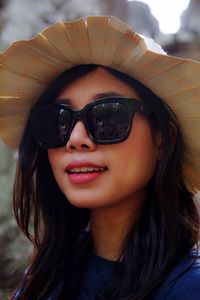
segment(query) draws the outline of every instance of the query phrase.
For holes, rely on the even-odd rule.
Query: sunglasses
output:
[[[127,139],[131,131],[133,118],[135,113],[138,112],[145,114],[145,108],[142,101],[127,97],[121,97],[116,96],[112,97],[108,97],[100,99],[88,104],[80,110],[74,110],[65,104],[50,104],[37,106],[31,109],[30,118],[31,126],[34,138],[41,148],[55,148],[64,146],[68,141],[72,131],[77,121],[81,121],[83,122],[89,136],[94,143],[99,144],[110,144],[121,143]]]

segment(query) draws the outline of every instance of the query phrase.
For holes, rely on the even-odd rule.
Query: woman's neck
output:
[[[113,260],[117,260],[121,252],[124,240],[132,227],[136,221],[139,215],[139,210],[143,202],[142,199],[132,199],[129,201],[125,201],[115,205],[111,207],[97,208],[91,210],[90,228],[93,244],[93,249],[94,253],[98,255],[107,259]]]

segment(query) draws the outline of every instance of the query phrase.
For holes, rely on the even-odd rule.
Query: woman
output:
[[[197,300],[200,296],[200,261],[198,248],[199,238],[199,215],[193,196],[200,187],[200,163],[198,155],[200,147],[198,128],[200,112],[198,94],[200,66],[198,62],[188,61],[167,56],[158,46],[134,33],[127,25],[112,17],[90,17],[78,21],[56,24],[31,40],[16,43],[1,55],[1,75],[2,79],[0,133],[2,138],[9,146],[16,147],[19,142],[19,159],[14,189],[14,210],[18,225],[35,246],[20,287],[11,299],[89,299],[148,299],[163,300],[178,299]],[[34,232],[29,228],[32,221]]]

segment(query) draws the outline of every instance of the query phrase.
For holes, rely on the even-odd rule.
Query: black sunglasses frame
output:
[[[30,112],[30,121],[33,135],[38,144],[42,148],[56,148],[64,146],[68,141],[75,125],[79,121],[83,122],[89,136],[92,141],[97,144],[114,144],[119,143],[125,141],[128,137],[131,131],[134,114],[137,112],[147,115],[148,113],[147,109],[146,109],[144,104],[141,100],[129,97],[114,96],[110,97],[107,97],[99,99],[86,105],[80,110],[73,110],[70,106],[66,104],[62,104],[58,103],[39,105],[32,108]],[[121,103],[127,106],[128,110],[127,111],[129,115],[127,117],[129,120],[128,128],[124,136],[116,139],[108,140],[99,140],[94,137],[91,132],[91,126],[88,121],[87,116],[87,112],[96,106],[103,104],[107,104],[108,103]],[[65,139],[59,144],[49,146],[45,145],[38,140],[37,133],[35,127],[35,122],[37,118],[37,113],[44,111],[51,110],[60,109],[69,111],[72,116],[72,121],[71,126],[67,135]]]

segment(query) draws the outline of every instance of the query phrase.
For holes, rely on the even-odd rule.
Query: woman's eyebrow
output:
[[[94,101],[102,98],[116,96],[122,97],[123,95],[113,91],[109,91],[111,92],[106,92],[95,94],[93,98],[92,96],[92,100]],[[70,106],[72,105],[72,100],[67,98],[62,98],[64,99],[57,99],[56,102],[58,103],[62,103],[66,104]]]
[[[116,96],[122,97],[123,95],[113,91],[109,91],[111,92],[105,92],[96,94],[93,99],[94,100],[96,100],[102,98]]]

